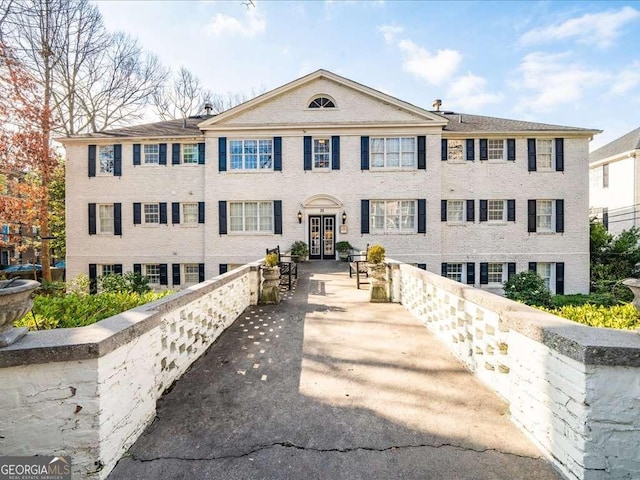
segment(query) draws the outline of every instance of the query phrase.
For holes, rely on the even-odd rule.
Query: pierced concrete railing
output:
[[[594,328],[575,323],[408,265],[390,262],[393,300],[401,303],[450,348],[453,353],[486,384],[509,402],[512,419],[542,450],[569,479],[599,480],[640,478],[640,336],[637,332]]]
[[[154,418],[157,400],[246,308],[257,303],[259,288],[259,262],[245,266],[185,290],[86,327],[32,332],[19,342],[0,350],[0,455],[71,455],[73,478],[99,479],[106,477],[118,460]]]

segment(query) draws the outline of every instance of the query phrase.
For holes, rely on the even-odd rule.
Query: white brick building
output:
[[[310,245],[312,259],[336,259],[335,242],[346,240],[359,250],[376,243],[384,245],[390,258],[414,264],[476,286],[497,290],[511,273],[534,268],[547,279],[553,291],[569,293],[589,291],[588,184],[588,141],[599,131],[447,112],[430,112],[321,69],[216,116],[163,122],[62,139],[67,151],[67,278],[83,273],[94,276],[113,271],[141,270],[157,285],[180,288],[265,255],[265,249],[279,245],[286,251],[293,241],[304,240]]]

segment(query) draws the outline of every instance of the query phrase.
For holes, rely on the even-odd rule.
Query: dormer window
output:
[[[320,109],[329,108],[335,108],[335,103],[332,99],[325,96],[318,96],[311,101],[308,108],[316,108]]]

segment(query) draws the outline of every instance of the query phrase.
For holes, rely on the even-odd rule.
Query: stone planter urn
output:
[[[0,281],[0,347],[4,347],[10,345],[15,342],[27,333],[27,327],[13,328],[13,322],[20,318],[30,310],[33,305],[33,301],[31,297],[32,292],[41,284],[38,281],[22,279],[14,279],[6,281]]]
[[[634,298],[632,302],[636,309],[640,311],[640,279],[634,278],[627,278],[621,282],[626,286],[633,292]]]
[[[279,287],[280,281],[280,268],[277,266],[271,267],[263,266],[261,270],[263,279],[260,297],[260,302],[264,304],[279,304],[281,300],[281,295]]]
[[[367,263],[368,274],[370,279],[370,302],[377,303],[382,303],[389,302],[388,280],[386,278],[387,267],[385,263]]]

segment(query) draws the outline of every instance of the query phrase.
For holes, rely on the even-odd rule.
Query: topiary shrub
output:
[[[530,271],[524,271],[512,276],[508,281],[504,283],[504,288],[505,296],[512,300],[524,303],[528,305],[548,307],[551,301],[551,293],[544,283],[544,281],[536,272]]]
[[[278,264],[278,255],[275,253],[271,253],[265,256],[265,265],[268,267],[276,267]]]
[[[385,256],[385,248],[380,245],[375,245],[371,246],[368,250],[367,255],[367,261],[370,263],[379,264],[384,262]]]

